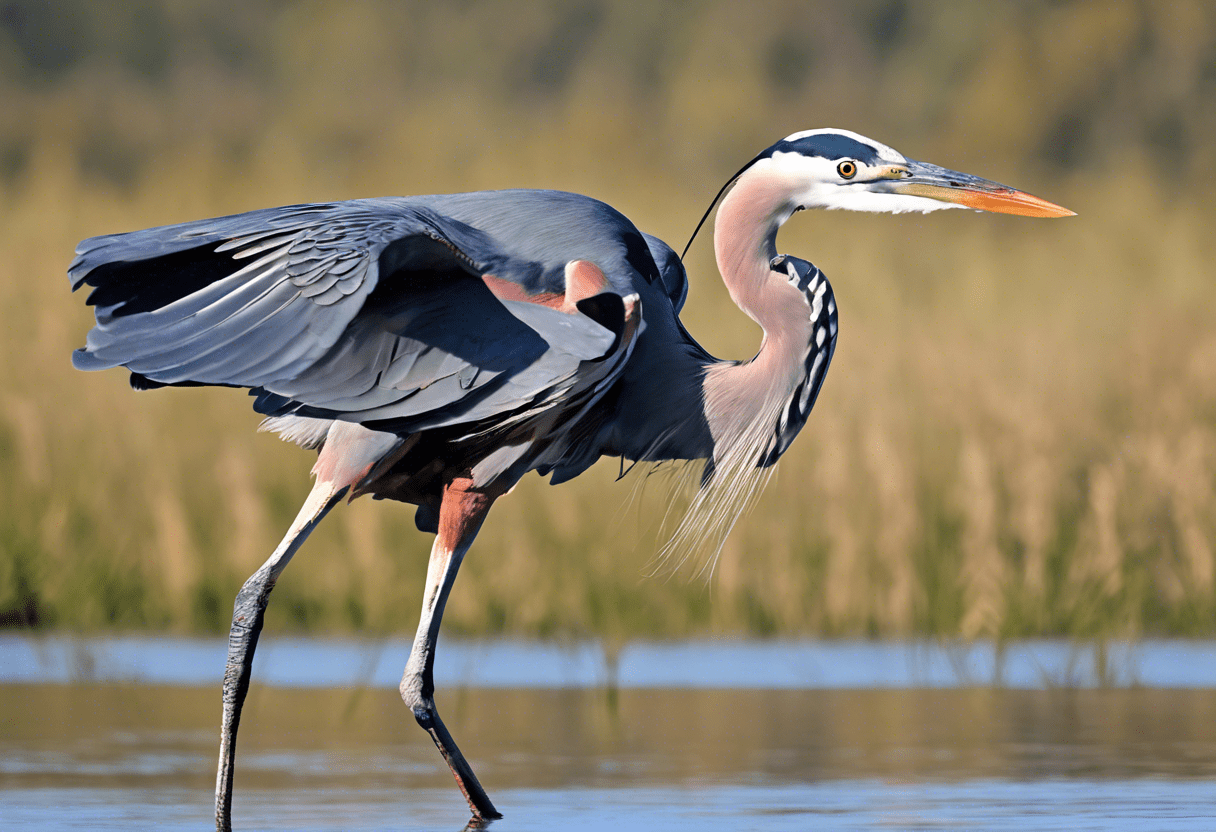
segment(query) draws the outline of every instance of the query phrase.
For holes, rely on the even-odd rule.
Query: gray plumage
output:
[[[908,160],[890,148],[846,131],[809,131],[788,137],[757,156],[728,183],[715,226],[716,258],[732,299],[765,330],[763,345],[751,361],[717,361],[696,344],[678,319],[689,285],[680,256],[602,201],[563,192],[517,190],[290,206],[85,240],[69,270],[73,290],[88,285],[97,323],[72,361],[83,371],[125,366],[137,390],[185,384],[248,388],[267,428],[318,453],[313,490],[282,542],[236,597],[230,640],[216,797],[216,828],[229,829],[237,726],[268,597],[278,576],[315,525],[344,495],[368,494],[414,504],[419,528],[436,533],[419,628],[401,686],[402,697],[435,741],[479,821],[499,816],[438,716],[433,699],[433,654],[443,607],[461,561],[492,503],[531,469],[567,481],[605,455],[646,461],[705,460],[699,488],[675,538],[692,548],[719,545],[809,417],[837,344],[838,317],[832,289],[818,268],[776,251],[776,230],[797,210],[810,207],[925,211],[960,205],[1046,217],[1068,211],[995,183]]]

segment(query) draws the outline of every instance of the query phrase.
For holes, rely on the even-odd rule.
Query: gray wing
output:
[[[441,281],[425,280],[382,299],[374,298],[325,357],[294,377],[263,388],[275,395],[259,397],[258,411],[274,415],[290,413],[318,417],[333,417],[414,430],[481,421],[522,410],[535,410],[562,399],[592,364],[616,350],[624,323],[624,313],[601,315],[586,300],[579,306],[595,315],[569,314],[531,302],[497,299],[479,279],[450,277]]]
[[[288,207],[86,240],[69,270],[73,288],[89,284],[98,322],[72,360],[79,369],[129,368],[137,385],[212,384],[254,388],[262,413],[298,412],[359,420],[465,420],[537,401],[579,374],[583,363],[606,355],[620,338],[618,317],[565,313],[523,300],[499,300],[484,285],[483,274],[509,280],[535,275],[537,264],[513,262],[488,235],[409,200],[391,199]]]
[[[86,284],[95,287],[87,302],[96,307],[97,324],[73,359],[78,369],[95,370],[121,365],[156,382],[261,386],[301,372],[332,347],[379,282],[382,254],[397,240],[416,250],[415,258],[474,272],[480,268],[474,256],[486,254],[487,242],[474,231],[412,206],[375,202],[296,206],[84,240],[68,272],[74,289]]]

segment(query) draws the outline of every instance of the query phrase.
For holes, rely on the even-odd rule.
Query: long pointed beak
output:
[[[903,178],[889,180],[888,186],[891,193],[905,194],[954,203],[978,210],[1035,217],[1054,217],[1075,216],[1075,212],[1025,192],[985,179],[924,162],[908,160],[907,173]]]

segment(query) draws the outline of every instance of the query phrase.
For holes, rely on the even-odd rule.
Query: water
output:
[[[599,649],[483,644],[468,648],[515,681],[559,675],[565,685],[494,685],[496,670],[482,684],[440,686],[438,706],[505,817],[492,830],[899,830],[1216,830],[1216,690],[1198,685],[1210,668],[1197,662],[1187,687],[1156,687],[1123,683],[1125,671],[1180,666],[1140,645],[1134,667],[1109,651],[1092,664],[1117,686],[974,686],[936,676],[937,687],[895,686],[910,665],[937,674],[925,647],[889,646],[842,669],[821,669],[818,688],[780,683],[809,656],[836,658],[841,645],[791,647],[769,686],[759,670],[735,689],[652,684],[714,665],[714,649],[746,667],[783,660],[780,645],[652,646],[616,661],[617,687],[581,683],[583,673],[609,673],[610,663]],[[0,827],[18,829],[200,829],[209,825],[220,704],[217,684],[142,682],[130,667],[151,666],[172,644],[183,644],[184,668],[207,665],[208,642],[107,642],[75,647],[95,660],[77,665],[70,684],[37,680],[36,667],[56,667],[50,642],[24,643],[50,663],[18,666],[15,639],[0,647],[0,737]],[[415,726],[392,687],[270,687],[255,680],[242,725],[234,812],[238,828],[458,830],[468,816],[463,801],[425,734]],[[288,679],[325,675],[315,659],[337,650],[338,642],[292,646],[309,666],[279,670]],[[352,664],[357,678],[377,680],[376,662],[364,655]],[[1088,683],[1083,650],[1073,653],[1073,681]],[[827,683],[870,674],[879,684],[847,687]],[[1166,650],[1201,657],[1204,644],[1162,645]],[[646,670],[646,655],[657,656],[664,668]],[[458,663],[445,670],[450,680],[463,672]],[[959,672],[973,672],[964,650]],[[107,665],[109,654],[129,663]]]
[[[627,644],[612,652],[592,641],[565,644],[501,641],[441,641],[437,656],[435,675],[438,687],[515,688],[713,688],[812,689],[997,687],[1008,688],[1111,687],[1216,688],[1216,643],[1158,640],[1097,644],[1033,639],[998,646],[985,642],[779,642],[707,641]],[[199,685],[217,684],[222,678],[227,645],[224,639],[32,637],[0,634],[0,683],[69,683],[95,681]],[[407,640],[328,640],[270,637],[262,640],[255,657],[254,678],[265,684],[293,687],[396,687],[412,643]]]

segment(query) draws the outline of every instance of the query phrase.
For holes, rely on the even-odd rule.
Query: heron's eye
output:
[[[854,162],[846,160],[841,162],[837,168],[838,174],[845,179],[852,179],[855,175],[857,171],[857,167]]]

